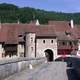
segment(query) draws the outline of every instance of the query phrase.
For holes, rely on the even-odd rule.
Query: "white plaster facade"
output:
[[[0,44],[0,58],[2,58],[2,54],[6,52],[4,52],[4,47],[3,49],[2,44]]]
[[[27,33],[26,36],[26,57],[32,58],[39,57],[45,57],[45,50],[50,49],[53,53],[53,58],[55,59],[57,56],[57,39],[55,38],[48,38],[50,39],[46,38],[41,38],[43,39],[36,38],[36,37],[35,33]],[[43,42],[45,39],[45,43]],[[35,40],[36,40],[36,41],[35,42]],[[51,41],[52,41],[52,42],[51,43]]]
[[[34,58],[35,56],[35,33],[26,33],[26,57],[30,58]]]
[[[18,44],[17,47],[17,53],[18,57],[23,57],[24,55],[24,45],[20,44]]]
[[[45,50],[49,49],[53,51],[53,57],[54,59],[57,57],[57,39],[54,38],[51,38],[51,39],[45,39],[45,38],[44,39],[38,39],[36,40],[36,57],[45,57]],[[45,43],[44,43],[44,40],[45,40]],[[53,40],[53,41],[52,40]],[[52,41],[52,42],[51,42]]]
[[[78,41],[78,48],[77,55],[80,56],[80,38]]]
[[[80,50],[80,40],[78,40],[78,50]]]

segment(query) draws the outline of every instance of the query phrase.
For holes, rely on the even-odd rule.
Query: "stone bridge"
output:
[[[73,66],[77,64],[71,64],[71,67],[70,65],[69,67],[67,62],[58,61],[50,62],[46,62],[46,58],[38,58],[34,59],[22,58],[14,58],[16,59],[2,60],[0,62],[0,80],[79,80],[79,76],[78,78],[76,71],[78,71],[77,69],[80,69],[78,66],[76,70],[73,69],[77,67]],[[77,61],[76,59],[75,61]]]

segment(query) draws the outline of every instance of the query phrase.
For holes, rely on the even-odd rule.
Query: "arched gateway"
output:
[[[51,49],[47,49],[46,51],[45,49],[45,55],[47,59],[47,61],[53,61],[53,51]]]

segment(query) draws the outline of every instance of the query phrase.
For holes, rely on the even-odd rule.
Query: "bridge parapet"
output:
[[[46,58],[42,57],[44,58],[19,58],[9,59],[1,60],[0,63],[0,80],[2,80],[7,77],[13,74],[21,71],[27,69],[29,69],[30,65],[34,67],[39,66],[39,64],[41,64],[45,62],[46,60]]]

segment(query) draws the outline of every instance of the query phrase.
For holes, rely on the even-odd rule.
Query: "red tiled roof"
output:
[[[69,26],[69,22],[65,21],[49,21],[49,25],[52,25],[55,31],[63,32],[68,31],[71,29],[70,24]]]
[[[79,30],[80,32],[79,28],[78,30],[74,25],[75,28],[72,29],[69,24],[69,22],[63,21],[52,21],[54,22],[49,22],[49,25],[41,25],[37,26],[33,24],[19,24],[15,23],[9,24],[10,23],[5,24],[1,24],[0,35],[0,42],[5,42],[7,44],[17,44],[19,41],[19,35],[24,35],[25,32],[32,32],[36,33],[36,36],[39,37],[53,37],[57,36],[58,38],[65,39],[76,39],[80,37],[79,33],[80,34]],[[71,34],[71,38],[67,38],[65,34],[65,32],[70,32]]]
[[[41,37],[55,37],[57,35],[54,33],[54,29],[52,29],[52,27],[48,25],[41,25],[39,26],[35,26],[37,27],[36,30],[36,36]]]
[[[76,29],[77,34],[77,38],[79,38],[80,40],[80,25],[76,25],[77,31]]]
[[[5,42],[7,39],[7,35],[8,29],[7,25],[6,27],[3,25],[1,25],[0,32],[0,42]]]
[[[6,44],[11,44],[12,43],[12,44],[17,44],[19,42],[19,35],[23,35],[25,32],[35,32],[35,27],[31,25],[28,25],[28,24],[2,24],[3,25],[1,29],[2,34],[0,34],[2,36],[2,41],[1,42],[3,42],[4,41]],[[2,29],[5,29],[5,31],[4,32],[2,32]],[[5,36],[2,36],[2,34],[5,34]],[[4,39],[4,37],[7,37]],[[4,27],[6,27],[4,28]],[[5,32],[5,31],[7,31]],[[5,28],[6,28],[6,29]]]

